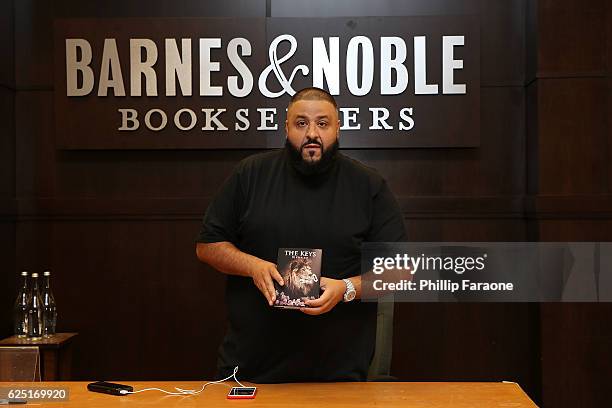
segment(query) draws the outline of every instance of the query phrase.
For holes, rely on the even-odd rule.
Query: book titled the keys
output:
[[[275,307],[296,309],[294,308],[307,307],[304,301],[308,299],[312,300],[320,297],[320,284],[322,253],[322,249],[296,248],[280,248],[278,252],[277,264],[277,268],[284,281],[283,287],[274,281],[276,296]]]

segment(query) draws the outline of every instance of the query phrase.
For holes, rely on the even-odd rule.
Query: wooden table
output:
[[[436,408],[530,408],[537,407],[516,383],[404,383],[400,382],[368,383],[329,383],[259,384],[256,398],[252,400],[227,400],[226,396],[231,386],[236,384],[230,381],[219,385],[210,385],[198,396],[167,396],[157,391],[151,391],[125,396],[115,396],[89,392],[86,388],[87,382],[69,382],[29,383],[43,386],[68,387],[70,391],[69,402],[52,402],[53,408],[68,407],[90,408],[175,407],[179,408],[214,407],[308,407],[312,408],[369,407],[391,408],[395,407]],[[199,389],[205,382],[150,382],[112,381],[133,386],[135,390],[154,387],[172,390],[176,387],[187,389]],[[1,388],[9,383],[0,383]]]
[[[39,347],[41,364],[41,373],[43,381],[53,381],[62,380],[66,381],[71,379],[72,350],[71,343],[79,333],[56,333],[55,335],[37,340],[32,340],[25,338],[20,338],[14,336],[0,340],[0,346],[35,347]]]

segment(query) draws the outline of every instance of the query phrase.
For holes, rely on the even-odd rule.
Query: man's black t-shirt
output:
[[[225,183],[207,210],[197,241],[207,243],[228,241],[244,252],[274,263],[279,249],[288,247],[319,248],[323,249],[321,275],[335,280],[360,275],[360,247],[362,242],[392,242],[406,240],[403,219],[398,206],[384,179],[375,171],[339,153],[324,174],[305,176],[294,167],[287,151],[283,149],[252,156],[242,161]],[[272,308],[250,278],[228,275],[226,293],[229,328],[219,351],[218,376],[223,378],[230,375],[235,366],[239,366],[241,377],[256,382],[355,381],[365,380],[374,349],[376,324],[376,304],[357,301],[337,304],[330,312],[317,316],[310,316],[294,310]]]

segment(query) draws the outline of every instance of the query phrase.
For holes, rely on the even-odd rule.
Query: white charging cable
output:
[[[169,395],[178,396],[188,396],[197,395],[204,391],[205,388],[209,385],[222,383],[232,378],[242,387],[246,387],[237,379],[236,374],[238,371],[238,366],[236,366],[233,371],[233,374],[221,380],[213,381],[207,383],[202,386],[200,390],[191,390],[175,387],[176,392],[168,391],[163,389],[157,388],[148,388],[140,390],[135,391],[119,390],[120,394],[134,394],[143,392],[148,391],[159,391]]]

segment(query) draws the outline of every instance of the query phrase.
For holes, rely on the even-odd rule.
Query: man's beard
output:
[[[312,162],[305,160],[302,155],[302,149],[306,144],[313,143],[313,141],[308,141],[298,148],[292,145],[287,138],[285,145],[285,148],[289,153],[292,165],[300,174],[307,176],[312,176],[322,174],[328,171],[335,161],[339,147],[339,142],[337,138],[327,149],[323,151],[319,160]],[[321,147],[322,150],[324,146],[317,142]]]

